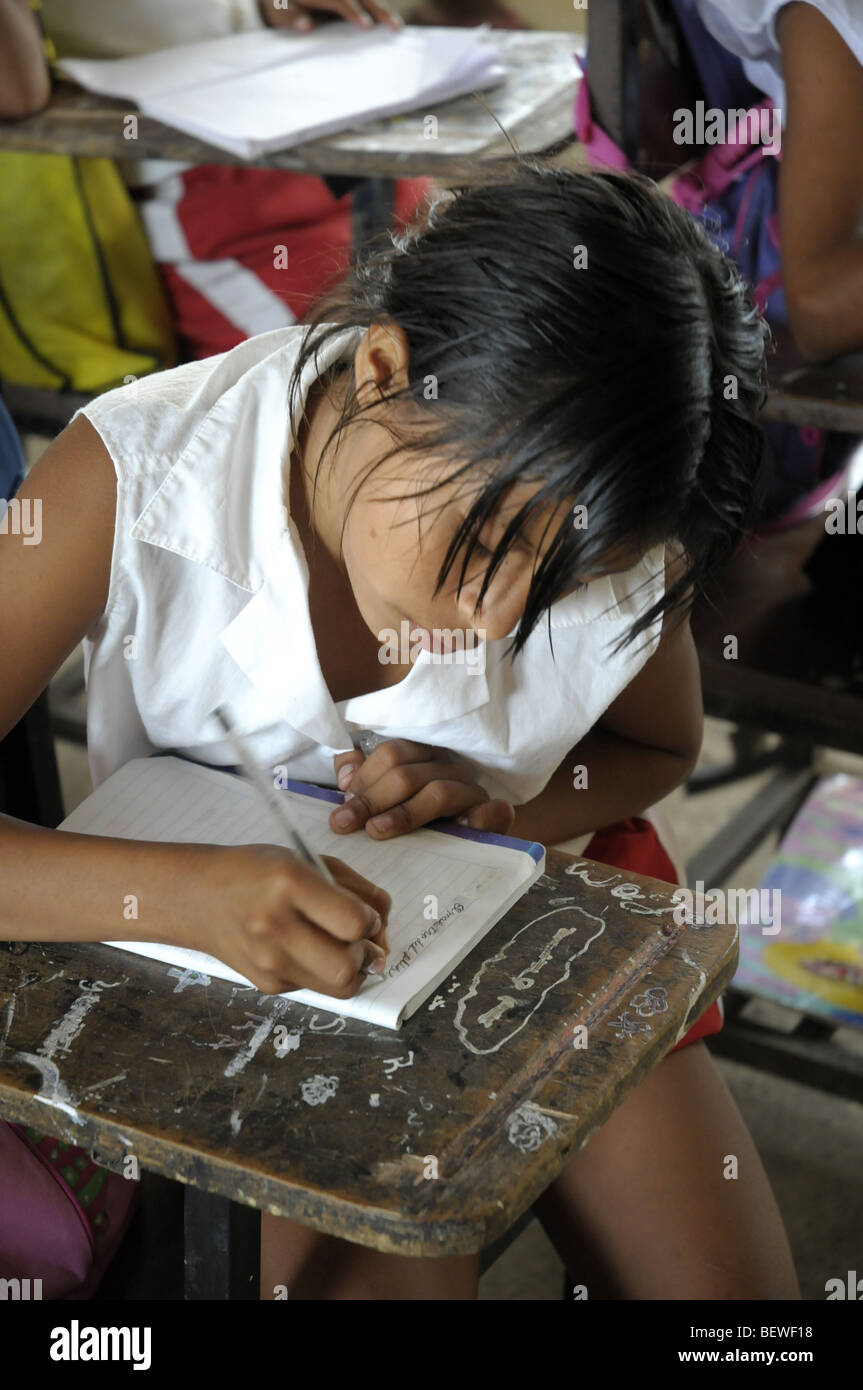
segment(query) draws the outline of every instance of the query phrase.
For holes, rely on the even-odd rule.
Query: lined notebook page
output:
[[[303,989],[285,996],[335,1013],[362,1018],[384,1027],[398,1028],[542,872],[545,855],[540,846],[512,840],[505,845],[436,830],[422,829],[392,841],[376,842],[362,831],[341,837],[329,829],[328,818],[341,793],[282,791],[310,844],[320,853],[334,855],[389,892],[393,898],[388,930],[391,949],[385,974],[367,979],[352,1000],[340,1000]],[[171,757],[134,760],[115,773],[62,823],[62,830],[140,840],[222,844],[285,843],[257,794],[240,777]],[[111,941],[105,944],[243,984],[251,982],[211,955],[179,947],[146,942]]]

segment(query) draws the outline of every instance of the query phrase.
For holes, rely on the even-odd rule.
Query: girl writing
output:
[[[674,880],[675,870],[645,811],[689,775],[702,738],[698,668],[686,614],[705,577],[732,552],[745,526],[760,452],[764,330],[740,277],[692,219],[645,182],[521,161],[430,206],[423,222],[365,261],[311,324],[257,336],[218,357],[188,364],[101,396],[78,415],[32,470],[20,494],[42,501],[41,544],[0,536],[1,730],[12,726],[77,642],[86,641],[90,764],[96,785],[129,758],[168,748],[214,766],[234,761],[212,711],[227,698],[259,760],[352,793],[330,822],[341,833],[397,838],[441,815],[575,849],[610,863]],[[722,1025],[714,1005],[566,1167],[535,1206],[572,1275],[596,1298],[799,1298],[786,1237],[762,1165],[738,1112],[700,1039]],[[125,894],[139,894],[140,916],[122,934],[207,948],[270,993],[306,986],[345,999],[386,956],[387,895],[332,858],[335,887],[278,847],[145,844],[47,831],[5,818],[0,827],[1,934],[14,940],[116,940]],[[261,1296],[284,1284],[293,1298],[475,1298],[479,1257],[416,1259],[371,1252],[264,1213]],[[381,634],[406,622],[424,650],[400,663],[381,659]],[[485,646],[485,669],[443,660],[455,630]],[[357,730],[370,729],[383,740],[366,757],[354,750]],[[723,1180],[723,1157],[738,1156],[739,1181]]]

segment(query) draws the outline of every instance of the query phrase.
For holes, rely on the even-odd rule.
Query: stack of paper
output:
[[[452,29],[409,26],[397,33],[382,27],[360,32],[354,25],[337,23],[300,37],[283,30],[266,30],[167,49],[132,58],[115,60],[66,59],[57,64],[63,73],[93,92],[134,101],[142,113],[247,159],[396,113],[419,108],[428,113],[430,104],[497,84],[506,74],[486,29]]]

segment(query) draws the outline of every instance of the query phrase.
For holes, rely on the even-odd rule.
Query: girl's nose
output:
[[[457,601],[459,616],[465,628],[473,628],[480,640],[495,641],[509,636],[517,625],[524,610],[527,595],[513,588],[504,598],[493,601],[487,595],[482,607],[475,611],[477,590],[463,590]]]

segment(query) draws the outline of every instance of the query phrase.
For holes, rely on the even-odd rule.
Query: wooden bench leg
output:
[[[687,879],[691,887],[700,882],[709,889],[722,884],[739,864],[743,862],[772,829],[783,831],[803,802],[817,779],[817,774],[811,766],[784,769],[768,782],[706,845],[701,848],[687,865]]]
[[[188,1185],[185,1189],[184,1212],[184,1296],[186,1300],[258,1300],[260,1295],[260,1213],[257,1209]]]

